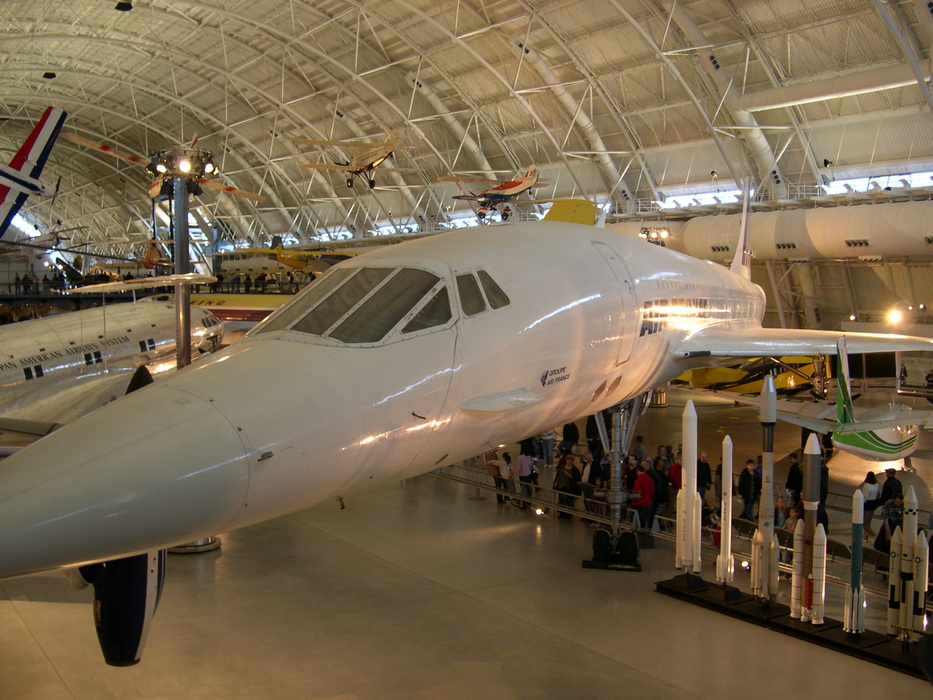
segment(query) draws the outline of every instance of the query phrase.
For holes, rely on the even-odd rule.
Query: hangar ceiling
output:
[[[540,0],[229,1],[137,0],[130,11],[118,11],[109,0],[9,0],[0,4],[0,156],[8,160],[48,104],[68,111],[65,129],[139,155],[199,136],[198,146],[213,151],[224,183],[267,196],[264,204],[208,192],[196,214],[232,240],[264,243],[274,234],[293,233],[300,243],[327,230],[343,228],[363,236],[387,224],[396,230],[428,230],[448,224],[458,186],[436,179],[462,171],[504,178],[536,162],[547,180],[536,196],[584,195],[612,204],[618,211],[637,210],[671,194],[722,187],[730,190],[741,177],[755,182],[759,198],[775,198],[814,188],[841,173],[886,174],[933,169],[933,100],[927,83],[933,19],[926,2],[870,0]],[[45,224],[85,227],[72,233],[73,241],[147,238],[152,215],[145,170],[59,139],[42,180],[62,183],[52,210],[50,199],[30,198],[26,210]],[[348,189],[341,174],[300,168],[302,162],[328,162],[346,154],[296,145],[296,138],[376,140],[395,128],[415,147],[396,154],[395,164],[414,172],[380,174],[376,190]]]

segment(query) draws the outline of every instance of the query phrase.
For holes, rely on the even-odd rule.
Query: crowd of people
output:
[[[253,274],[248,271],[235,270],[227,273],[219,272],[215,275],[217,281],[211,285],[211,291],[215,293],[229,293],[262,294],[267,293],[294,294],[317,277],[313,271],[303,271],[298,269],[268,273],[264,271]]]
[[[510,503],[521,509],[528,508],[528,498],[540,497],[538,486],[550,486],[558,518],[571,518],[580,497],[586,514],[607,515],[606,500],[610,478],[610,463],[603,451],[595,421],[591,416],[582,440],[578,426],[571,421],[559,431],[555,428],[520,442],[518,459],[514,460],[509,452],[487,454],[486,465],[497,486],[497,503]],[[653,455],[647,454],[643,436],[634,437],[630,452],[622,458],[622,484],[627,506],[635,511],[638,528],[651,530],[659,518],[673,517],[678,492],[683,486],[682,446],[658,445]],[[889,552],[892,533],[902,523],[904,490],[895,468],[887,468],[883,484],[874,472],[869,472],[860,487],[863,491],[865,515],[865,537],[878,551]],[[789,456],[789,468],[783,489],[776,488],[774,503],[774,527],[792,531],[803,516],[803,472],[796,452]],[[762,489],[762,458],[760,454],[756,459],[749,458],[735,479],[733,492],[740,506],[734,509],[736,516],[753,522],[757,521]],[[718,505],[722,474],[721,463],[713,470],[706,452],[700,451],[696,466],[697,490],[703,503],[702,524],[714,530],[718,527],[720,509]],[[829,529],[829,519],[826,506],[829,484],[829,468],[821,459],[817,522]],[[872,528],[872,518],[880,507],[881,526],[876,533]],[[549,481],[540,484],[542,472],[539,467],[548,470]]]
[[[27,271],[22,276],[17,272],[12,283],[7,284],[8,293],[18,295],[30,295],[49,294],[55,292],[60,292],[68,287],[68,283],[64,274],[60,271],[54,271],[43,275],[41,279],[33,271]]]
[[[589,417],[584,437],[575,423],[568,423],[561,428],[559,440],[556,427],[520,442],[518,461],[514,460],[511,453],[494,451],[486,456],[486,468],[497,486],[497,503],[510,503],[520,508],[528,507],[527,499],[536,494],[539,486],[548,486],[553,492],[553,500],[559,518],[570,518],[580,497],[585,512],[602,516],[607,514],[606,498],[610,479],[609,457],[604,452],[594,417]],[[675,451],[672,445],[659,445],[653,458],[646,455],[643,436],[636,436],[630,453],[623,458],[621,486],[627,497],[627,505],[636,510],[641,528],[651,528],[656,518],[672,511],[678,491],[682,486],[683,473],[680,447]],[[713,473],[707,455],[704,451],[699,457],[697,467],[697,485],[703,499],[713,486]],[[541,483],[539,467],[548,470],[549,482]]]

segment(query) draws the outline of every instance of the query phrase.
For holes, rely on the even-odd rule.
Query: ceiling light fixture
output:
[[[115,6],[115,10],[122,12],[127,12],[132,10],[133,6],[132,2],[128,1],[120,1],[122,2],[117,2]]]

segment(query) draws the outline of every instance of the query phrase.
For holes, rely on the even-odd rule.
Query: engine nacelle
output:
[[[94,586],[93,610],[98,638],[106,663],[113,666],[128,666],[136,663],[140,660],[150,623],[159,601],[164,582],[166,555],[165,549],[87,566],[80,568],[80,575]]]

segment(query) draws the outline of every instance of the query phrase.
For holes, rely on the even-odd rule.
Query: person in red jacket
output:
[[[650,530],[652,517],[651,517],[653,502],[653,497],[655,489],[654,480],[647,473],[648,463],[646,459],[637,469],[638,473],[634,485],[633,494],[639,494],[632,503],[638,512],[640,528]]]

